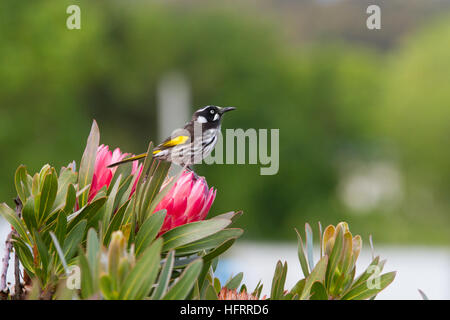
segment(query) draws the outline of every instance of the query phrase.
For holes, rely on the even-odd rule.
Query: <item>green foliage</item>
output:
[[[313,256],[313,235],[310,225],[305,223],[306,245],[304,245],[301,235],[297,232],[298,240],[298,252],[300,264],[305,278],[301,279],[288,293],[284,293],[284,283],[287,265],[281,268],[281,262],[277,265],[272,286],[272,297],[280,298],[322,300],[334,299],[353,300],[372,299],[395,279],[396,272],[381,274],[385,260],[380,261],[379,256],[375,257],[369,266],[360,276],[355,279],[356,264],[362,245],[362,241],[359,235],[353,237],[348,228],[347,223],[341,222],[336,227],[329,225],[320,236],[320,254],[318,262],[314,265]]]
[[[15,229],[13,246],[30,280],[24,286],[31,286],[29,297],[49,299],[75,297],[86,299],[185,299],[191,291],[202,269],[203,259],[207,262],[229,248],[231,243],[242,234],[242,230],[227,228],[238,214],[232,212],[204,221],[191,223],[177,227],[161,235],[160,231],[166,214],[165,210],[153,213],[155,207],[173,184],[161,190],[162,181],[167,178],[168,166],[152,159],[145,159],[144,168],[135,193],[131,194],[131,188],[136,178],[131,175],[131,170],[118,168],[108,188],[103,188],[92,200],[88,200],[100,134],[95,120],[81,162],[80,171],[76,173],[74,164],[62,168],[58,176],[54,167],[46,165],[37,173],[30,175],[25,166],[18,166],[15,177],[16,189],[23,207],[19,215],[5,203],[0,204],[0,213]],[[71,266],[78,266],[81,271],[81,289],[75,291],[65,288],[64,279],[69,276]],[[172,177],[173,183],[179,177]]]
[[[448,135],[446,123],[449,98],[446,77],[448,73],[448,17],[421,29],[419,7],[408,4],[408,10],[390,10],[391,24],[388,32],[369,33],[354,25],[359,19],[348,19],[348,14],[356,14],[362,4],[355,7],[342,1],[330,7],[319,6],[304,11],[305,19],[318,19],[310,11],[322,17],[337,9],[344,14],[345,31],[336,28],[335,21],[321,20],[320,26],[298,25],[299,15],[288,12],[288,17],[273,16],[256,0],[253,5],[218,6],[211,4],[138,1],[130,5],[120,1],[78,1],[82,11],[82,29],[70,31],[63,24],[68,1],[48,0],[44,4],[2,0],[0,14],[0,149],[0,193],[10,205],[16,192],[10,183],[13,169],[26,160],[28,170],[34,172],[49,158],[56,169],[83,151],[78,134],[89,129],[91,117],[102,123],[104,143],[121,146],[135,154],[146,150],[149,137],[156,137],[156,90],[161,77],[172,71],[182,72],[191,84],[193,108],[208,104],[235,105],[239,110],[224,121],[224,128],[280,128],[280,170],[278,176],[260,177],[259,166],[227,166],[218,171],[216,165],[195,168],[223,192],[214,202],[218,211],[229,210],[229,202],[249,213],[240,220],[249,237],[287,239],[290,227],[314,219],[333,225],[341,219],[349,221],[364,235],[372,232],[378,241],[448,243],[448,155],[444,146]],[[395,215],[378,208],[365,215],[352,215],[337,196],[341,177],[340,163],[351,159],[372,160],[380,157],[402,162],[399,166],[405,176],[405,189],[401,212],[395,208]],[[384,42],[413,22],[415,29],[406,43],[401,42],[386,55],[360,43]],[[285,14],[292,6],[301,11],[302,2],[278,7]],[[120,202],[127,190],[121,188],[115,202]],[[287,28],[289,37],[283,32],[287,22],[292,20],[296,23]],[[304,35],[310,42],[295,41]],[[333,38],[343,31],[347,36]],[[238,181],[243,188],[234,188]],[[434,10],[443,11],[437,4]],[[165,137],[157,137],[155,143]]]

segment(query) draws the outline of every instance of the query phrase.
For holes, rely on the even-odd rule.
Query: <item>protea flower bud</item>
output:
[[[259,300],[258,297],[248,293],[244,290],[238,293],[236,289],[231,290],[224,287],[223,287],[219,293],[218,298],[218,300]],[[263,301],[265,298],[264,296]]]
[[[108,165],[122,160],[127,157],[132,156],[127,153],[122,153],[120,149],[116,148],[112,153],[107,145],[100,145],[98,148],[96,158],[93,177],[90,189],[89,196],[89,201],[91,201],[103,186],[109,187],[109,186],[117,168],[118,167],[108,168]],[[142,164],[135,160],[132,164],[132,175],[136,174],[140,175],[142,171]],[[131,193],[132,194],[135,192],[137,181],[137,179]]]
[[[175,183],[171,189],[156,207],[155,212],[163,209],[167,209],[167,214],[161,230],[161,234],[175,227],[188,223],[203,220],[205,219],[216,196],[216,190],[213,188],[209,188],[204,177],[197,177],[191,172],[185,171]],[[171,180],[167,180],[162,187],[163,189]]]

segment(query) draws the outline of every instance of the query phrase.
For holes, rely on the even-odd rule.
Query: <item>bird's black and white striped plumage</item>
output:
[[[227,107],[223,108],[216,106],[207,106],[198,110],[194,113],[192,119],[183,128],[177,129],[165,140],[154,149],[153,156],[156,159],[167,161],[183,166],[191,166],[196,163],[200,162],[212,152],[217,142],[221,127],[221,123],[224,113],[236,109],[233,107]],[[134,161],[146,157],[148,154],[141,154],[110,165],[110,167],[131,161]]]

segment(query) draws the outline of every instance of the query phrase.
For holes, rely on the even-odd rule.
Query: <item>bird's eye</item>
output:
[[[216,112],[214,110],[210,110],[210,113],[213,114]]]

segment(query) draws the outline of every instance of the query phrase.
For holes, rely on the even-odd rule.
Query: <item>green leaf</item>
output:
[[[110,222],[111,217],[113,214],[115,208],[114,207],[115,200],[119,187],[121,180],[121,176],[119,176],[115,183],[111,188],[108,196],[104,206],[102,208],[99,214],[102,218],[103,222],[103,229],[101,230],[106,230]]]
[[[118,292],[113,290],[113,288],[112,281],[110,276],[106,274],[105,274],[100,277],[99,286],[102,293],[105,299],[112,300],[117,300],[118,298]]]
[[[167,177],[168,171],[170,167],[170,163],[164,161],[160,162],[158,161],[156,165],[154,165],[156,169],[150,171],[152,172],[151,177],[145,184],[144,195],[141,203],[140,212],[141,221],[145,220],[145,217],[153,212],[158,204],[163,198],[171,189],[175,182],[178,180],[182,173],[182,171],[177,174],[172,180],[161,189],[162,185]]]
[[[41,190],[35,200],[35,210],[37,214],[37,220],[39,226],[46,221],[46,219],[51,211],[54,201],[55,201],[58,188],[58,183],[56,173],[54,168],[50,168],[44,176]]]
[[[310,270],[313,270],[314,266],[313,249],[313,235],[312,230],[309,224],[307,222],[305,225],[306,242],[308,261]]]
[[[311,272],[309,276],[306,279],[305,285],[302,293],[300,296],[300,300],[308,299],[310,295],[310,291],[315,281],[322,282],[324,281],[327,269],[328,261],[328,256],[325,255],[325,256],[321,258],[315,267]]]
[[[371,274],[370,271],[374,269],[375,266],[378,266],[380,262],[379,261],[380,257],[378,256],[374,258],[366,270],[356,279],[352,285],[352,287],[358,286],[360,284],[364,282],[369,278]]]
[[[46,271],[48,266],[50,257],[49,256],[48,250],[42,239],[37,231],[34,231],[34,236],[36,243],[37,248],[38,250],[39,258],[42,264],[42,269]]]
[[[162,245],[162,239],[157,239],[153,244],[144,251],[134,267],[126,278],[119,294],[119,299],[128,300],[144,299],[149,293],[158,273],[160,265],[160,253]]]
[[[373,279],[370,278],[357,286],[353,288],[342,297],[343,300],[361,300],[368,299],[376,295],[390,284],[394,279],[396,275],[396,272],[389,272]],[[372,286],[375,285],[375,287]]]
[[[35,273],[34,268],[33,256],[30,250],[30,248],[21,241],[19,240],[15,240],[17,241],[13,241],[14,250],[17,254],[19,257],[20,262],[27,271],[32,278],[34,274]]]
[[[91,184],[93,176],[96,157],[100,139],[100,135],[98,127],[95,119],[92,124],[91,130],[89,136],[87,140],[87,144],[80,163],[79,177],[78,186],[78,190],[80,190],[87,186]],[[83,207],[87,204],[88,200],[89,190],[84,191],[79,199],[79,206]]]
[[[326,274],[326,280],[325,285],[328,289],[330,287],[333,277],[335,274],[337,266],[342,254],[343,245],[344,237],[344,231],[342,227],[343,226],[338,225],[336,229],[336,235],[333,247],[330,254],[329,259],[328,266]]]
[[[63,209],[63,210],[67,216],[68,215],[72,213],[74,209],[76,202],[77,197],[76,196],[76,190],[73,184],[70,184],[68,187],[66,195],[65,203]]]
[[[86,253],[88,262],[91,268],[91,272],[95,275],[97,270],[98,265],[98,261],[100,249],[100,245],[97,233],[93,228],[89,228],[87,236]]]
[[[225,229],[218,232],[209,236],[199,240],[183,246],[177,247],[176,252],[177,256],[193,254],[194,253],[200,252],[204,250],[209,250],[218,246],[231,239],[236,239],[242,235],[243,231],[242,229],[236,229]]]
[[[229,280],[227,282],[224,286],[231,290],[237,289],[241,283],[243,278],[243,272],[241,272],[236,275]]]
[[[59,242],[63,242],[65,238],[67,229],[67,219],[65,213],[62,211],[58,214],[57,219],[55,233],[56,236]]]
[[[28,176],[26,168],[24,165],[20,165],[17,169],[15,175],[15,185],[17,193],[22,203],[25,203],[27,199],[31,194],[31,180],[30,182],[31,177]]]
[[[213,287],[209,283],[205,291],[205,300],[218,300],[218,295]]]
[[[197,259],[188,265],[176,282],[169,290],[162,300],[182,300],[186,298],[190,292],[194,285],[202,269],[203,263],[201,259]]]
[[[287,264],[285,261],[284,265],[279,261],[278,260],[276,267],[274,275],[272,282],[271,295],[271,300],[276,300],[281,299],[284,295],[284,288],[286,279],[287,271]]]
[[[79,252],[81,253],[78,256],[78,264],[80,268],[81,272],[81,295],[83,299],[87,299],[91,297],[94,293],[94,283],[90,268],[89,263],[87,258],[83,252]]]
[[[298,281],[291,290],[290,293],[295,294],[293,295],[301,296],[302,293],[304,289],[305,285],[306,279],[302,279]]]
[[[303,242],[300,234],[297,229],[293,229],[296,231],[298,240],[298,255],[299,261],[304,275],[306,278],[309,274],[308,264],[304,249]]]
[[[238,212],[232,211],[230,212],[229,212],[217,215],[217,216],[212,217],[212,219],[228,219],[233,221],[235,220],[242,215],[243,212],[241,211],[236,211]]]
[[[236,240],[237,239],[233,238],[224,242],[213,250],[203,257],[203,259],[205,263],[214,259],[226,251],[233,245]]]
[[[25,224],[29,231],[30,230],[37,229],[38,227],[36,217],[35,208],[34,197],[30,195],[24,204],[22,211],[22,218]]]
[[[68,264],[67,263],[62,249],[56,236],[53,232],[49,232],[51,237],[61,262],[61,263],[63,266],[66,273],[67,274],[69,274]]]
[[[73,185],[77,183],[77,173],[71,170],[73,169],[70,168],[63,168],[60,173],[58,180],[58,190],[56,198],[54,202],[53,210],[59,209],[63,208],[65,201],[67,198],[67,193],[70,185]],[[75,193],[77,192],[74,189]]]
[[[423,300],[429,300],[428,296],[420,289],[418,289],[418,291],[421,296]]]
[[[68,233],[66,238],[64,242],[63,249],[65,259],[68,260],[73,257],[73,256],[76,252],[79,245],[83,239],[87,223],[87,220],[83,220],[78,223],[78,224],[74,226],[72,230]]]
[[[26,242],[31,245],[31,242],[27,234],[26,228],[22,221],[19,219],[15,211],[8,207],[5,203],[1,203],[0,206],[0,215],[8,221],[11,225],[18,233],[21,238]]]
[[[167,288],[168,288],[173,268],[174,262],[175,252],[171,250],[168,254],[165,262],[160,273],[159,280],[155,290],[152,296],[152,300],[157,300],[161,299],[166,292]]]
[[[159,232],[163,224],[166,214],[166,210],[164,209],[151,215],[144,223],[140,228],[136,236],[135,242],[136,246],[136,256],[142,251],[155,239]]]
[[[77,224],[82,220],[84,219],[88,222],[89,226],[93,224],[94,219],[99,211],[103,206],[105,203],[107,199],[106,197],[102,197],[96,200],[95,200],[89,204],[85,207],[81,209],[77,212],[73,214],[68,217],[69,224],[68,225],[68,230],[70,230]]]
[[[130,206],[132,206],[132,202],[131,204],[130,201],[128,201],[122,205],[116,212],[111,220],[107,229],[105,233],[104,238],[103,244],[106,245],[109,243],[111,236],[112,232],[119,230],[122,224],[126,211],[129,210]]]
[[[326,290],[324,286],[321,282],[316,281],[313,284],[310,291],[310,300],[328,300],[328,296]]]
[[[180,247],[211,235],[223,229],[229,225],[232,221],[225,219],[210,219],[208,220],[195,222],[183,225],[170,230],[163,235],[164,240],[163,251],[164,252]]]

